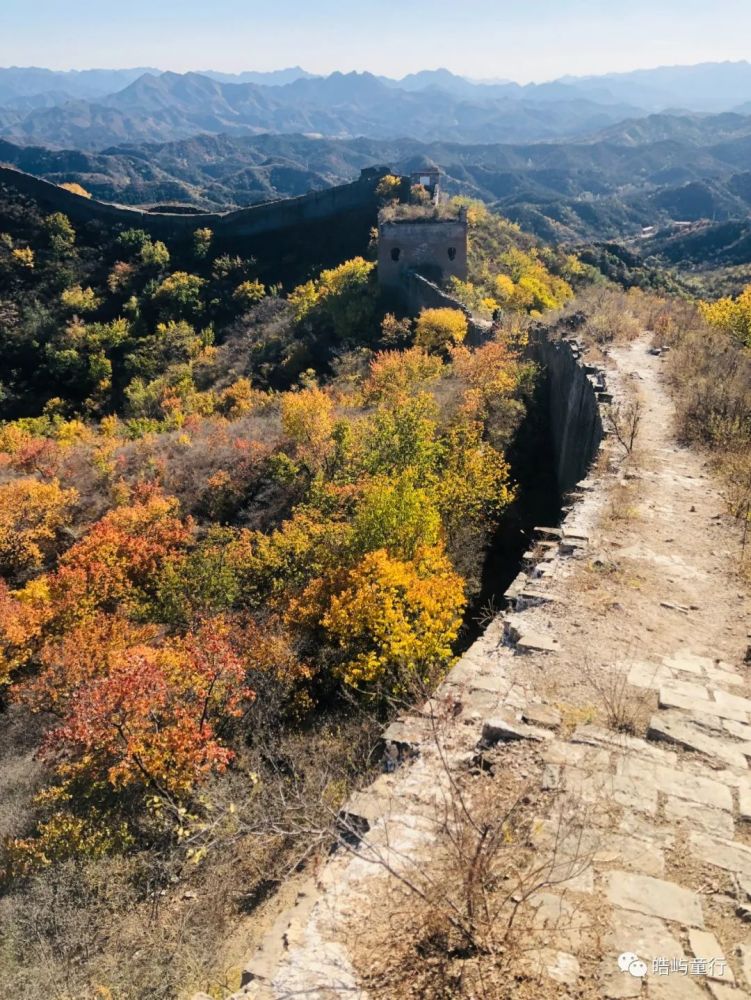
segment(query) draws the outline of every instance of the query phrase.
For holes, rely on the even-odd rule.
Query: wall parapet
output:
[[[48,210],[64,212],[74,223],[98,222],[103,224],[142,228],[156,236],[174,236],[188,234],[200,227],[210,227],[219,235],[231,237],[260,235],[335,216],[367,206],[372,208],[375,218],[378,205],[376,191],[379,181],[390,171],[385,166],[363,169],[359,178],[351,183],[309,192],[298,197],[268,202],[225,213],[161,213],[84,198],[47,181],[11,167],[0,166],[0,181],[33,198]]]

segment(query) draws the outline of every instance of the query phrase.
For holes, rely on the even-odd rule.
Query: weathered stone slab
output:
[[[572,986],[577,984],[580,973],[579,963],[575,956],[569,953],[547,949],[542,954],[545,970],[549,978],[561,984]]]
[[[527,705],[522,712],[522,717],[523,721],[532,725],[545,728],[556,729],[560,726],[562,721],[560,712],[555,708],[551,706],[542,704],[533,703]]]
[[[657,742],[662,741],[670,743],[701,753],[710,758],[715,758],[735,768],[747,769],[747,762],[743,753],[735,749],[730,742],[708,736],[692,725],[689,719],[681,713],[666,711],[653,716],[650,721],[647,734],[648,738]]]
[[[723,728],[731,735],[737,739],[746,742],[751,742],[751,725],[731,720],[723,719],[722,724]]]
[[[751,944],[739,944],[736,950],[739,958],[743,976],[747,985],[751,986]]]
[[[726,959],[721,946],[715,935],[706,931],[690,928],[688,933],[689,939],[689,945],[693,954],[696,958],[705,959],[709,962],[713,959],[717,960],[716,964],[708,966],[707,978],[733,984],[735,984],[735,977]]]
[[[749,994],[726,984],[713,981],[709,981],[708,986],[713,1000],[749,1000]]]
[[[403,747],[409,748],[415,751],[419,749],[420,745],[430,737],[430,731],[429,724],[412,719],[401,721],[396,721],[390,724],[384,732],[382,738],[387,743],[391,742]]]
[[[731,811],[733,807],[732,793],[727,786],[716,781],[693,773],[635,757],[625,756],[617,761],[616,772],[630,778],[637,787],[659,791],[711,807]]]
[[[704,921],[699,896],[694,892],[674,883],[646,876],[620,871],[613,871],[608,874],[606,881],[607,896],[612,905],[661,919],[668,920],[694,927],[704,928]]]
[[[541,891],[534,894],[528,901],[536,909],[531,923],[536,930],[545,932],[549,944],[576,954],[581,948],[583,932],[588,925],[588,918],[579,905],[567,896],[548,891]]]
[[[464,707],[464,715],[467,719],[478,720],[482,717],[492,713],[498,710],[499,702],[499,695],[493,692],[477,689],[471,691],[467,691],[463,696]]]
[[[628,683],[635,687],[657,690],[665,683],[673,679],[673,674],[671,670],[662,664],[653,664],[645,662],[636,662],[631,667],[628,674]]]
[[[541,538],[552,539],[560,539],[563,535],[563,530],[558,528],[535,526],[533,529],[533,533]]]
[[[739,813],[740,819],[751,824],[751,785],[739,786],[738,792],[739,798]]]
[[[593,725],[578,726],[570,738],[572,743],[587,743],[595,746],[604,745],[620,751],[625,754],[639,755],[666,764],[673,764],[677,762],[677,754],[673,752],[654,745],[640,738],[617,732]]]
[[[604,942],[606,957],[601,967],[600,986],[602,996],[611,1000],[641,996],[643,980],[633,977],[627,972],[621,972],[617,964],[617,957],[624,952],[636,953],[651,968],[652,959],[659,957],[683,957],[684,952],[679,940],[674,936],[662,920],[624,909],[614,909],[610,922],[611,928]]]
[[[564,771],[564,784],[566,789],[586,802],[603,804],[616,803],[631,811],[643,812],[651,816],[657,815],[657,789],[650,787],[644,788],[629,778],[617,775],[602,773],[589,774],[576,768],[567,767]]]
[[[723,707],[732,708],[740,712],[745,712],[751,719],[751,700],[747,698],[734,694],[729,693],[719,688],[713,689],[714,699],[718,705]]]
[[[709,701],[709,692],[707,688],[699,684],[675,678],[671,678],[664,683],[663,687],[671,691],[682,695],[687,698],[694,699],[700,702]]]
[[[529,631],[521,633],[514,647],[520,652],[524,653],[547,652],[558,652],[557,641],[553,638],[540,633]]]
[[[665,816],[669,820],[692,829],[698,829],[710,834],[727,839],[732,839],[734,835],[734,825],[731,813],[718,809],[708,808],[668,794],[665,803]]]
[[[475,676],[469,679],[467,683],[470,692],[477,691],[486,691],[502,697],[507,693],[511,686],[510,680],[501,672],[478,672]]]
[[[482,733],[482,741],[486,746],[491,746],[500,742],[510,742],[522,740],[531,740],[536,742],[551,739],[555,736],[551,731],[508,720],[498,717],[486,721],[483,726]]]
[[[705,665],[712,665],[712,661],[705,658],[697,657],[692,654],[679,652],[663,659],[664,665],[672,671],[680,671],[700,677],[703,675]]]
[[[639,873],[656,877],[664,876],[665,869],[665,859],[663,850],[652,841],[616,833],[605,833],[593,856],[593,862],[599,867],[617,864]]]
[[[543,605],[558,604],[562,603],[561,598],[547,591],[536,588],[532,585],[524,589],[517,599],[517,606],[518,610],[523,610],[528,607],[533,607]]]
[[[658,705],[662,709],[676,708],[697,714],[706,713],[720,718],[729,719],[741,722],[748,722],[748,713],[737,708],[709,700],[686,696],[668,687],[662,686],[659,691]]]
[[[689,838],[689,844],[693,853],[705,862],[728,871],[737,873],[745,877],[751,877],[751,848],[736,842],[730,841],[704,834],[693,832]]]
[[[743,686],[744,682],[742,677],[732,671],[715,666],[707,668],[707,674],[711,681],[719,686],[739,687]]]
[[[646,994],[649,1000],[706,1000],[706,994],[700,985],[701,980],[675,973],[671,975],[646,977]]]
[[[568,765],[581,768],[592,772],[603,771],[609,771],[610,753],[607,749],[597,746],[586,744],[574,744],[556,741],[544,749],[543,758],[547,763],[561,765]]]
[[[522,592],[529,582],[529,579],[526,573],[520,572],[515,578],[505,592],[503,596],[508,601],[515,601],[516,599]]]

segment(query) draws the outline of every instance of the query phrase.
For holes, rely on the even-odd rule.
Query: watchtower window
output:
[[[456,257],[457,251],[455,247],[449,247],[448,250],[448,256],[449,260],[454,261]]]
[[[401,253],[401,249],[397,247],[391,248],[391,258],[394,262],[398,262],[400,258]]]

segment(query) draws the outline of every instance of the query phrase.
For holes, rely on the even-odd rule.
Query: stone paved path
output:
[[[396,872],[429,857],[436,838],[435,805],[445,793],[451,770],[466,767],[479,743],[534,747],[541,769],[530,768],[546,804],[534,829],[539,852],[555,847],[557,863],[571,866],[571,879],[538,895],[535,923],[538,935],[528,961],[538,962],[541,996],[740,1000],[751,997],[751,689],[744,659],[749,642],[749,604],[736,572],[737,540],[723,513],[722,499],[700,456],[675,444],[671,428],[671,405],[660,378],[661,362],[643,339],[611,353],[607,385],[618,400],[637,392],[645,407],[638,456],[626,466],[613,462],[618,447],[609,440],[610,467],[589,477],[560,532],[544,532],[525,577],[516,582],[512,609],[495,621],[452,670],[433,704],[460,706],[441,720],[441,744],[432,738],[437,713],[417,715],[395,724],[386,736],[419,755],[350,801],[347,812],[369,831],[353,852],[339,851],[281,917],[248,966],[243,997],[365,997],[343,931],[357,914],[377,909],[388,879],[383,860]],[[568,844],[560,817],[584,804],[588,822]],[[623,952],[644,963],[647,976],[635,976],[617,966]],[[634,710],[636,736],[614,730],[614,721]],[[596,927],[577,918],[578,912],[596,916]]]

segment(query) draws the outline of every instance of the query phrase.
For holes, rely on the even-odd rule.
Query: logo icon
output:
[[[617,961],[619,968],[622,972],[627,972],[632,976],[636,978],[642,978],[646,976],[647,972],[647,965],[635,953],[629,952],[624,952],[619,956]]]

